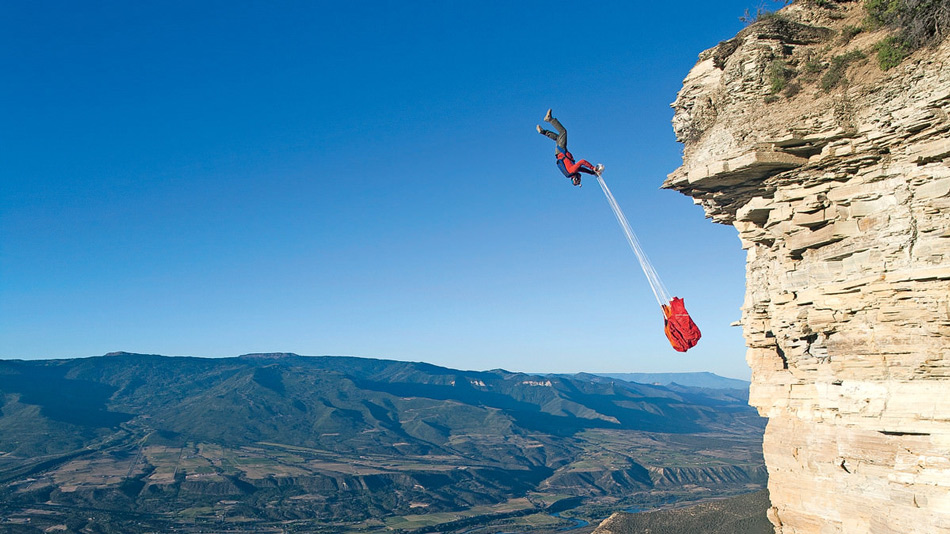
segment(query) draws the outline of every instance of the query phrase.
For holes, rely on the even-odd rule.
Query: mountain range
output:
[[[687,498],[696,489],[734,493],[761,487],[765,476],[759,449],[764,423],[736,391],[642,384],[598,375],[536,375],[504,371],[462,371],[421,363],[348,357],[308,357],[285,353],[250,354],[234,358],[202,358],[113,353],[104,356],[66,360],[0,361],[0,492],[4,517],[23,526],[127,532],[240,525],[312,532],[447,531],[480,522],[507,521],[569,509],[591,514],[610,512],[605,506],[630,506]]]
[[[668,385],[677,384],[682,386],[703,388],[748,390],[751,382],[732,378],[723,377],[710,372],[679,372],[673,373],[600,373],[599,376],[621,379],[626,381],[646,384],[661,385]]]

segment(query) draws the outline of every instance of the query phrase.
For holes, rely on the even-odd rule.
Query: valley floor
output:
[[[510,498],[492,489],[492,478],[531,478],[523,463],[486,458],[475,461],[459,455],[404,455],[363,454],[356,458],[329,451],[271,443],[231,448],[217,444],[191,443],[181,446],[148,444],[133,426],[127,426],[128,435],[103,441],[100,447],[37,460],[32,471],[12,457],[0,458],[0,473],[6,473],[0,532],[120,532],[125,533],[166,532],[302,532],[343,534],[422,533],[465,534],[589,532],[613,512],[649,510],[755,491],[765,486],[765,473],[754,434],[670,434],[612,430],[589,430],[578,435],[579,449],[559,467],[542,474],[521,497]]]

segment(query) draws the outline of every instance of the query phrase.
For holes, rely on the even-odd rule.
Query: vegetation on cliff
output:
[[[820,79],[820,87],[823,91],[828,92],[847,83],[846,72],[849,66],[872,55],[881,69],[885,71],[895,67],[916,50],[926,46],[940,44],[950,30],[950,0],[864,0],[864,15],[860,22],[846,25],[839,30],[838,47],[847,46],[858,34],[884,29],[891,33],[862,50],[856,49],[828,58],[813,58],[798,68],[785,57],[775,57],[767,68],[766,73],[769,89],[768,102],[775,102],[780,94],[790,98],[801,90],[800,82],[811,83]],[[795,25],[795,20],[784,11],[772,12],[760,6],[754,14],[748,11],[739,19],[750,25],[774,24]],[[796,3],[815,7],[831,20],[843,18],[847,16],[839,5],[845,1],[819,0],[802,0],[795,2],[788,0],[786,4]]]
[[[867,0],[865,4],[870,22],[875,25],[885,26],[896,30],[901,41],[910,48],[914,49],[937,42],[945,38],[950,28],[950,1],[946,0]]]
[[[884,70],[895,67],[906,57],[914,51],[924,46],[937,43],[943,40],[950,29],[950,0],[866,0],[865,5],[868,15],[867,22],[872,27],[886,27],[893,30],[894,34],[887,37],[877,43],[874,48],[879,66]]]

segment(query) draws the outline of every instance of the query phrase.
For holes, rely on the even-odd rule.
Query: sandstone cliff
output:
[[[747,288],[742,320],[753,375],[750,403],[769,419],[764,444],[772,506],[769,515],[777,533],[950,533],[950,117],[950,38],[939,46],[920,50],[886,73],[871,59],[873,45],[885,36],[884,31],[853,33],[864,17],[862,2],[793,4],[776,16],[748,27],[735,38],[701,54],[674,103],[674,130],[684,146],[683,164],[663,184],[692,197],[714,221],[735,226],[747,255]],[[836,67],[843,76],[839,81],[826,77]]]

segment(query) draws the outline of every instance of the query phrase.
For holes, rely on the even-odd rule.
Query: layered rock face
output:
[[[848,31],[864,19],[862,2],[826,8],[796,4],[701,55],[675,101],[674,130],[684,146],[684,163],[663,184],[693,197],[714,221],[735,226],[747,255],[747,288],[742,320],[752,374],[751,404],[769,419],[764,444],[772,506],[769,515],[777,533],[950,533],[950,117],[950,41],[920,51],[885,73],[854,49],[872,56],[872,46],[886,34]],[[840,66],[843,77],[835,83],[828,73]]]

